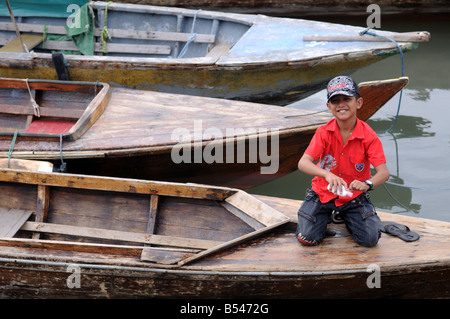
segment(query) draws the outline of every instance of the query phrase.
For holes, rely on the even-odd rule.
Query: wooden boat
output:
[[[350,73],[357,69],[398,53],[397,46],[383,38],[358,35],[364,28],[303,20],[270,17],[258,15],[247,15],[117,3],[91,2],[90,6],[94,12],[96,24],[93,28],[92,49],[83,55],[64,54],[63,62],[50,52],[61,50],[79,50],[72,41],[60,41],[50,40],[47,35],[66,35],[67,10],[60,10],[63,17],[34,17],[21,7],[14,11],[21,16],[17,18],[17,26],[30,53],[25,53],[16,36],[15,28],[8,14],[0,18],[0,44],[5,46],[0,49],[0,74],[7,77],[50,79],[68,79],[79,81],[99,81],[115,86],[172,93],[250,101],[282,105],[298,100],[323,88],[330,79],[339,74]],[[398,40],[404,52],[415,49],[418,41],[428,41],[429,33],[413,33],[412,38],[405,34],[377,31]],[[353,35],[362,41],[303,41],[303,35]],[[47,39],[42,42],[45,23]],[[100,37],[107,31],[111,38]],[[38,12],[44,16],[46,12]]]
[[[332,119],[329,112],[317,112],[291,108],[236,101],[116,88],[111,88],[108,84],[42,80],[0,79],[0,157],[51,161],[57,168],[64,162],[68,172],[74,173],[170,181],[191,182],[246,188],[256,186],[294,171],[300,157],[318,126]],[[408,83],[408,77],[390,80],[361,83],[360,93],[367,100],[358,116],[365,121],[403,87]]]
[[[335,232],[335,236],[326,238],[320,247],[305,247],[300,245],[294,235],[299,201],[267,197],[254,198],[240,190],[201,185],[168,183],[55,173],[48,173],[0,169],[0,247],[0,295],[4,298],[153,298],[157,297],[184,298],[363,298],[398,297],[418,298],[449,298],[450,258],[450,223],[411,217],[380,213],[381,219],[405,224],[422,236],[417,242],[405,242],[395,237],[383,233],[377,246],[370,249],[356,245],[341,224],[330,224],[329,229]],[[379,288],[370,288],[367,283],[372,274],[368,269],[375,264],[380,268]]]

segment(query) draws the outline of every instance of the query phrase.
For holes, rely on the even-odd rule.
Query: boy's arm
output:
[[[376,172],[373,177],[369,178],[372,182],[374,187],[381,185],[389,179],[390,174],[386,164],[381,164],[375,167]],[[354,180],[349,186],[349,190],[353,190],[365,192],[369,190],[370,187],[363,181]]]
[[[309,175],[323,177],[332,187],[336,187],[336,189],[341,189],[342,185],[347,189],[348,188],[347,184],[343,179],[332,173],[315,165],[314,162],[314,158],[307,154],[305,152],[299,161],[298,166],[299,170]]]

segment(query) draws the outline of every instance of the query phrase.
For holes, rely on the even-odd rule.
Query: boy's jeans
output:
[[[381,234],[380,229],[381,223],[373,205],[367,192],[360,195],[342,206],[336,207],[333,200],[327,203],[321,203],[318,194],[308,187],[305,199],[298,212],[298,226],[296,231],[296,235],[299,242],[305,245],[316,245],[320,243],[326,235],[326,230],[327,224],[333,210],[338,211],[344,220],[347,228],[355,241],[362,246],[371,247],[376,245]]]

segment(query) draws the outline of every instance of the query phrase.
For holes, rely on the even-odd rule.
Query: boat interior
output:
[[[20,79],[0,78],[0,137],[9,139],[16,134],[26,138],[54,138],[75,139],[82,135],[89,127],[92,119],[101,115],[107,102],[109,86],[103,83],[73,82],[67,83],[63,81]]]
[[[78,54],[108,56],[159,58],[194,58],[219,55],[229,50],[245,33],[251,27],[246,22],[224,17],[220,17],[198,11],[159,7],[119,4],[108,4],[104,2],[93,2],[89,4],[88,14],[92,14],[90,33],[73,36],[75,41],[67,37],[66,25],[72,27],[80,23],[78,12],[83,11],[79,8],[74,9],[74,13],[68,17],[15,17],[18,28],[22,35],[22,41],[29,51],[48,53],[59,51],[69,54]],[[0,52],[25,52],[16,36],[15,27],[10,17],[0,17],[0,45],[3,45]],[[92,53],[87,54],[90,49]]]
[[[0,237],[11,245],[47,245],[50,249],[101,252],[113,252],[136,256],[142,261],[165,265],[176,264],[181,265],[223,249],[227,248],[258,236],[288,222],[289,218],[245,193],[235,189],[195,185],[119,179],[41,172],[22,171],[10,169],[1,169],[0,175]]]

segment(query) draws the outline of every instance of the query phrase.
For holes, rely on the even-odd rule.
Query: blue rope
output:
[[[17,137],[19,132],[17,131],[15,131],[10,147],[8,155],[8,168],[10,168],[10,161],[12,157],[13,152]]]
[[[196,33],[194,33],[194,30],[197,17],[197,14],[203,10],[201,9],[200,9],[195,12],[191,29],[191,33],[189,38],[182,50],[178,56],[178,58],[183,58],[189,46],[195,39]]]
[[[401,69],[401,75],[403,78],[404,74],[404,57],[403,52],[399,44],[394,40],[386,36],[374,33],[374,32],[369,31],[369,28],[366,28],[366,29],[360,32],[360,36],[365,34],[369,35],[383,38],[394,43],[398,49],[401,55],[402,64]],[[397,109],[397,112],[394,121],[391,126],[386,132],[390,132],[394,127],[398,119],[401,103],[403,90],[401,90],[400,93],[399,97],[399,101]]]

